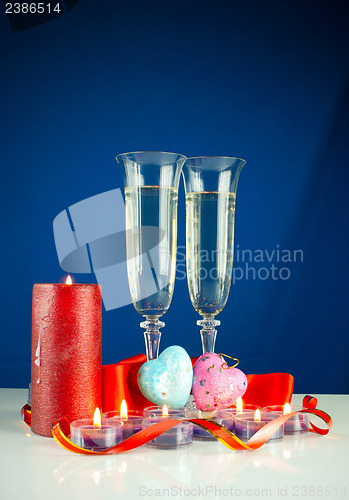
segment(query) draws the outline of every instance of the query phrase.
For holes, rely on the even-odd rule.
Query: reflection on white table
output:
[[[1,498],[8,500],[27,498],[44,499],[73,499],[94,500],[114,498],[128,499],[155,498],[206,498],[211,499],[243,497],[258,498],[326,498],[349,499],[348,461],[349,449],[349,395],[318,395],[318,407],[332,415],[334,423],[330,433],[326,436],[309,433],[286,436],[279,442],[272,442],[255,451],[231,451],[219,442],[195,442],[187,448],[178,450],[158,450],[145,446],[126,453],[110,456],[85,456],[72,454],[59,446],[53,439],[37,436],[21,421],[20,409],[26,401],[28,391],[20,389],[0,389],[0,444]],[[293,404],[301,404],[302,396],[294,395]]]

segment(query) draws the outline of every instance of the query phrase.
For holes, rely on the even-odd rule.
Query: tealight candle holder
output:
[[[163,416],[173,418],[185,418],[186,408],[184,407],[162,405],[164,406],[157,406],[153,406],[147,407],[143,409],[143,416],[146,418]]]
[[[261,407],[256,405],[248,404],[244,403],[241,397],[239,397],[234,405],[232,405],[231,410],[235,411],[235,413],[240,413],[248,411],[256,411],[257,409],[261,410]]]
[[[219,424],[223,426],[228,430],[234,433],[235,425],[236,410],[229,408],[225,409],[222,409],[217,411],[217,414],[214,420]]]
[[[122,425],[123,440],[128,438],[141,430],[142,430],[143,417],[143,413],[140,411],[132,410],[128,410],[126,416],[119,412],[115,411],[104,413],[103,415],[105,423],[107,424],[115,422],[122,422],[123,426]]]
[[[95,425],[92,419],[84,419],[73,421],[70,426],[71,434],[71,441],[82,448],[94,451],[101,451],[114,446],[121,442],[123,437],[122,426],[123,428],[123,422],[117,421]]]
[[[191,409],[185,413],[185,417],[189,419],[198,419],[215,420],[216,415],[217,411],[204,411]],[[215,438],[208,432],[204,429],[194,424],[193,429],[193,439],[198,440],[215,441]]]
[[[159,448],[166,449],[181,448],[179,447],[190,445],[193,440],[193,424],[189,422],[183,422],[170,429],[156,438],[147,443],[147,445],[152,446]],[[144,429],[156,423],[160,422],[164,419],[168,419],[172,417],[161,417],[148,417],[143,420],[143,429]]]
[[[232,432],[234,431],[235,411],[230,408],[226,409],[211,411],[190,410],[186,412],[186,418],[191,419],[201,419],[212,420],[223,426]],[[217,439],[204,429],[194,424],[193,433],[193,438],[197,440],[208,441],[214,441]]]
[[[267,424],[271,421],[279,416],[279,414],[274,412],[262,413],[262,414],[256,410],[256,412],[243,412],[235,416],[235,435],[243,441],[248,441],[256,432]],[[284,429],[282,425],[271,437],[268,442],[274,440],[282,439],[284,435]]]
[[[284,424],[284,434],[293,434],[299,432],[307,432],[309,429],[309,417],[307,413],[299,413],[289,418]],[[278,405],[268,406],[263,409],[264,412],[273,412],[278,414],[278,416],[285,415],[302,410],[304,408],[300,406],[291,406],[288,402],[284,405]]]
[[[193,423],[184,421],[147,443],[147,445],[164,449],[170,449],[183,447],[191,444],[193,440]],[[167,419],[179,419],[185,417],[185,407],[167,407],[165,404],[163,407],[153,406],[145,408],[143,411],[144,418],[142,427],[144,429],[154,424]]]

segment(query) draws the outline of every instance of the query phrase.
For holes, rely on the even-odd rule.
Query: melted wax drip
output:
[[[39,332],[38,343],[35,354],[37,358],[36,358],[34,362],[37,367],[39,368],[38,375],[37,383],[39,384],[41,380],[40,375],[41,377],[41,370],[40,372],[41,364],[41,349],[42,335],[43,331],[48,327],[46,326],[45,325],[45,321],[49,318],[51,318],[50,313],[54,300],[54,296],[52,296],[48,303],[47,308],[45,312],[45,315],[41,320]]]

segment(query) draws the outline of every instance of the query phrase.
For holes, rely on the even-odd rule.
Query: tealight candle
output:
[[[154,417],[168,417],[176,419],[177,418],[185,418],[186,409],[185,407],[173,406],[164,405],[160,407],[155,405],[153,406],[147,407],[143,409],[143,415],[145,418]]]
[[[191,409],[185,413],[186,418],[191,419],[206,419],[215,420],[216,415],[216,411],[207,411],[195,410]],[[208,432],[204,429],[194,424],[193,429],[193,438],[199,440],[215,441],[215,438]]]
[[[298,413],[291,417],[285,422],[284,426],[284,430],[285,434],[292,434],[298,432],[305,432],[309,430],[309,417],[307,413]],[[303,408],[299,406],[291,406],[288,402],[284,405],[275,405],[266,407],[262,410],[269,412],[274,412],[280,415],[285,415],[302,410]]]
[[[85,449],[93,451],[101,451],[114,446],[122,441],[122,430],[123,422],[117,421],[102,424],[100,412],[98,407],[95,412],[93,420],[91,419],[86,419],[73,421],[70,426],[71,434],[71,441],[75,444]]]
[[[243,441],[248,441],[257,431],[263,427],[268,423],[280,415],[274,412],[262,414],[258,408],[254,413],[250,412],[244,412],[239,414],[235,416],[235,435]],[[282,425],[271,437],[269,441],[273,440],[280,439],[284,436],[284,430]]]
[[[231,408],[237,415],[237,413],[241,413],[247,411],[254,411],[258,409],[261,410],[261,408],[260,406],[248,404],[244,403],[241,397],[239,397],[236,402]]]
[[[186,412],[186,418],[191,419],[201,419],[212,420],[223,426],[233,433],[234,430],[235,410],[229,409],[225,409],[213,411],[206,411],[194,410],[192,409]],[[193,433],[193,438],[199,440],[214,441],[217,439],[204,429],[194,424]]]
[[[236,413],[234,409],[227,408],[227,409],[218,410],[217,413],[216,417],[214,420],[219,424],[223,426],[228,430],[232,432],[234,432],[235,424],[235,419]]]
[[[127,409],[127,405],[124,399],[121,404],[120,412],[116,412],[116,411],[104,413],[103,416],[107,424],[117,421],[123,423],[122,429],[123,435],[123,440],[127,439],[134,434],[142,430],[143,414],[141,411],[129,410]]]
[[[177,448],[191,444],[193,439],[193,424],[189,422],[184,421],[147,443],[150,446],[166,449],[170,449]],[[162,407],[157,407],[155,406],[146,408],[142,411],[145,417],[143,421],[143,429],[148,427],[165,419],[176,419],[185,417],[185,408],[181,407],[168,407],[165,405]]]

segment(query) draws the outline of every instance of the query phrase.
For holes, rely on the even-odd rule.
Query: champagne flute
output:
[[[203,353],[210,353],[214,352],[217,331],[215,327],[221,324],[215,317],[222,311],[228,298],[231,282],[233,263],[235,208],[236,191],[239,175],[245,163],[242,159],[231,157],[209,156],[187,158],[183,169],[186,197],[186,255],[188,288],[193,307],[203,318],[196,323],[201,327],[201,336]]]
[[[137,312],[146,318],[140,325],[144,329],[147,359],[157,359],[161,334],[159,330],[165,324],[158,319],[168,310],[172,299],[174,287],[176,266],[177,234],[177,214],[178,192],[180,173],[186,157],[175,153],[142,151],[117,155],[116,159],[123,167],[125,191],[126,235],[127,267],[129,285],[132,301]]]

